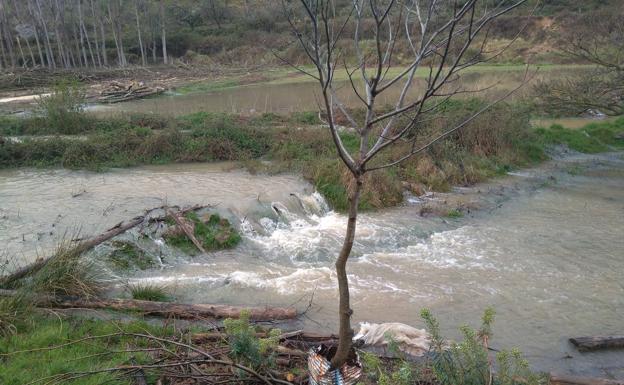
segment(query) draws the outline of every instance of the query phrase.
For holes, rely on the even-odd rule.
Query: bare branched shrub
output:
[[[335,0],[301,0],[297,2],[283,2],[295,43],[299,44],[312,68],[289,62],[294,68],[316,80],[320,90],[320,105],[339,158],[347,169],[348,181],[344,187],[348,192],[348,220],[345,240],[336,262],[339,291],[340,342],[330,362],[335,369],[346,363],[351,351],[353,332],[350,322],[352,313],[346,267],[354,241],[359,205],[366,184],[372,182],[365,176],[373,171],[392,167],[428,150],[468,125],[484,112],[514,92],[517,88],[434,132],[427,123],[443,112],[447,101],[462,95],[478,93],[488,88],[471,89],[462,84],[461,75],[466,69],[493,59],[502,54],[510,44],[492,51],[488,49],[488,32],[492,21],[520,7],[526,0],[496,1],[409,0],[405,1],[352,0],[344,9]],[[335,76],[338,71],[345,71],[351,90],[351,95],[359,101],[364,113],[359,117],[351,113],[337,94],[338,85]],[[341,114],[355,133],[355,150],[342,138],[337,118]],[[397,59],[397,46],[402,43],[409,47],[407,56]],[[353,57],[340,42],[347,35],[351,36]],[[398,96],[383,100],[390,90],[398,90]],[[511,42],[521,33],[520,29]]]
[[[538,104],[545,112],[558,115],[575,115],[590,110],[598,111],[607,115],[615,116],[624,114],[624,49],[624,14],[620,12],[591,12],[570,20],[569,25],[560,33],[559,40],[564,54],[577,60],[593,65],[595,67],[587,73],[547,82],[542,82],[535,86],[535,93],[539,96]]]

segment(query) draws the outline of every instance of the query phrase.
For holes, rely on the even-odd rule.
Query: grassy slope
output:
[[[145,344],[131,337],[114,336],[101,339],[93,339],[55,349],[48,348],[86,337],[99,336],[117,333],[121,331],[132,333],[150,333],[156,336],[172,335],[172,328],[155,327],[138,321],[128,324],[119,324],[109,321],[98,321],[70,318],[62,321],[55,317],[48,317],[35,316],[22,325],[18,334],[0,339],[0,383],[7,385],[20,385],[29,383],[34,380],[49,376],[71,372],[89,371],[113,367],[131,363],[132,359],[139,363],[146,362],[146,352],[118,352],[131,348],[141,348]],[[80,379],[75,382],[84,385],[108,383],[109,384],[130,384],[134,382],[124,379],[118,379],[111,374],[104,373]],[[32,349],[42,349],[30,352],[16,353],[17,352]],[[148,383],[153,383],[156,378],[148,378]]]

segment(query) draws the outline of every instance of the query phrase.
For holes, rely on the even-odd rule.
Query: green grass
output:
[[[453,209],[448,211],[446,216],[449,218],[451,218],[456,219],[461,218],[464,216],[462,212],[458,209]]]
[[[114,241],[110,244],[115,248],[107,257],[108,261],[118,270],[127,270],[132,269],[145,270],[154,266],[156,262],[148,255],[131,242],[121,241]]]
[[[580,129],[567,129],[559,125],[553,125],[549,128],[537,128],[536,132],[546,144],[560,144],[565,145],[574,150],[585,153],[596,153],[609,151],[613,150],[624,149],[624,139],[618,136],[624,135],[624,117],[613,121],[592,123]]]
[[[178,162],[239,161],[250,166],[251,172],[298,172],[313,184],[328,200],[335,209],[343,211],[347,208],[347,187],[352,181],[337,157],[333,142],[327,130],[320,127],[317,112],[298,113],[286,116],[274,114],[246,117],[222,113],[201,112],[167,120],[151,116],[130,116],[121,120],[100,119],[82,139],[55,137],[43,139],[25,139],[19,143],[6,141],[0,145],[0,168],[28,166],[99,170],[115,167]],[[427,152],[412,158],[395,167],[368,174],[360,203],[362,210],[394,206],[402,202],[403,182],[422,186],[424,190],[447,191],[454,185],[469,185],[545,160],[544,146],[564,139],[571,143],[582,134],[555,129],[534,130],[529,126],[528,113],[522,105],[500,104],[481,115],[461,131],[434,146]],[[422,128],[423,139],[459,121],[483,106],[483,100],[469,99],[445,103],[442,115]],[[591,150],[603,151],[606,143],[617,144],[613,134],[622,123],[616,120],[611,128],[590,127],[585,130],[601,142]],[[379,155],[378,163],[392,161],[405,152],[407,144],[399,144]],[[359,148],[356,134],[344,132],[340,135],[348,150],[353,153]],[[194,249],[186,239],[171,239],[179,248]],[[122,256],[116,255],[112,260],[125,266]],[[201,224],[198,228],[202,237],[209,233]],[[213,240],[208,239],[209,248],[215,246]],[[271,160],[270,166],[259,160]],[[362,112],[354,111],[356,118]]]
[[[140,300],[152,301],[163,302],[168,302],[172,300],[171,296],[167,292],[166,288],[153,284],[137,284],[133,285],[130,285],[129,288],[130,293],[133,299]]]
[[[93,338],[80,343],[66,344],[79,339],[118,333],[122,331],[136,333],[150,333],[156,336],[170,336],[174,331],[168,327],[158,327],[139,322],[124,324],[107,321],[72,318],[62,320],[56,317],[35,316],[25,321],[23,328],[15,335],[0,339],[0,383],[4,385],[22,385],[46,377],[65,373],[87,371],[114,367],[131,363],[133,358],[137,363],[147,363],[149,359],[146,352],[123,352],[123,350],[146,347],[146,341],[133,337],[112,336],[103,338]],[[118,378],[112,374],[104,373],[78,379],[74,383],[83,385],[110,384],[133,384],[131,380]],[[148,383],[155,383],[156,377],[148,373]],[[18,353],[19,351],[41,349],[29,352]],[[51,347],[68,344],[58,348]]]
[[[225,249],[235,247],[241,240],[240,234],[235,230],[227,219],[223,218],[216,214],[212,214],[207,220],[202,220],[195,212],[190,212],[184,215],[189,220],[193,222],[194,226],[194,235],[206,251]],[[177,234],[175,235],[165,235],[166,242],[187,254],[193,255],[198,253],[198,249],[188,237],[184,234]]]
[[[192,93],[209,92],[229,88],[240,86],[240,81],[237,79],[225,79],[223,80],[214,81],[206,82],[197,82],[188,84],[177,88],[176,91],[181,94],[188,94]]]
[[[474,73],[480,73],[485,74],[489,73],[510,72],[523,72],[527,69],[525,64],[512,64],[503,63],[499,64],[485,64],[472,66],[462,71],[463,74]],[[292,84],[308,82],[315,82],[316,80],[289,67],[285,67],[282,73],[276,76],[273,80],[269,80],[266,84]],[[549,71],[561,71],[585,69],[592,68],[590,65],[572,64],[539,64],[540,72]],[[349,81],[348,74],[344,68],[340,68],[335,70],[334,81]],[[389,69],[385,78],[389,79],[400,74],[406,68],[401,66],[396,66]],[[429,76],[429,71],[428,67],[421,67],[416,72],[415,77],[423,78]],[[361,75],[358,70],[353,76],[355,81],[361,81]],[[311,66],[302,66],[309,72],[314,73],[314,68]]]

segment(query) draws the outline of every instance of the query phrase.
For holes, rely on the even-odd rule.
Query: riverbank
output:
[[[567,345],[567,338],[576,335],[601,333],[616,333],[622,306],[618,292],[622,223],[618,212],[622,199],[622,154],[597,155],[561,154],[556,160],[471,188],[425,198],[435,202],[465,202],[470,210],[461,218],[421,217],[420,203],[363,215],[360,237],[351,265],[356,321],[383,322],[399,321],[419,326],[418,311],[425,306],[440,316],[444,333],[458,339],[457,326],[463,323],[478,324],[479,310],[493,303],[499,315],[494,328],[494,349],[516,346],[528,354],[528,361],[538,370],[580,375],[618,378],[619,352],[580,354]],[[51,212],[44,217],[56,218],[56,212],[72,213],[55,225],[60,229],[81,217],[113,224],[134,214],[158,190],[173,204],[209,199],[223,209],[235,207],[243,221],[264,223],[274,205],[284,211],[283,216],[275,216],[275,228],[262,233],[261,226],[243,232],[243,242],[234,250],[227,250],[203,257],[176,257],[163,250],[163,266],[144,271],[138,270],[123,279],[119,289],[140,284],[164,287],[181,302],[219,302],[245,304],[289,305],[299,300],[301,310],[307,307],[309,296],[314,292],[314,304],[301,323],[293,328],[332,330],[335,326],[334,302],[335,288],[326,255],[335,253],[346,219],[340,214],[297,208],[308,197],[281,179],[251,176],[241,171],[223,172],[224,182],[218,182],[219,173],[182,164],[177,171],[160,166],[145,170],[120,170],[87,179],[87,173],[71,172],[65,180],[58,175],[59,170],[23,176],[44,191],[51,185],[68,191],[77,184],[66,184],[78,176],[88,191],[73,199],[68,192],[57,197],[41,194]],[[69,335],[64,327],[94,316],[111,317],[108,312],[83,312],[83,316],[48,320],[36,319],[6,346],[10,351],[41,346],[25,336],[38,328],[46,336],[46,347],[80,338],[82,328]],[[10,363],[23,365],[45,359],[59,363],[48,367],[68,372],[80,367],[60,363],[67,355],[76,358],[100,352],[97,344],[90,353],[78,348],[57,354],[15,356]],[[7,212],[9,224],[32,221],[30,211],[44,215],[40,208],[12,205],[22,213]],[[90,335],[126,327],[110,321],[88,322]],[[82,362],[95,368],[120,365],[114,361],[96,361],[85,358]],[[117,197],[129,198],[129,205],[107,203]],[[170,170],[154,180],[151,174],[158,169]],[[5,183],[23,192],[14,179]],[[525,294],[513,301],[508,300],[519,291]],[[113,315],[113,319],[135,317],[122,314]],[[124,191],[124,180],[134,183]],[[101,348],[116,347],[114,340]],[[222,196],[213,195],[214,190],[223,190]],[[151,185],[145,185],[145,178],[153,179]],[[101,249],[94,260],[102,260]],[[40,371],[24,375],[41,376]],[[202,183],[196,175],[206,175]],[[128,196],[132,192],[143,201]],[[289,195],[294,191],[301,201]],[[387,314],[388,305],[396,310]],[[40,217],[43,226],[49,220]],[[227,180],[232,186],[221,185]],[[83,210],[91,206],[92,213]]]
[[[80,116],[77,124],[52,124],[44,118],[4,119],[0,131],[5,138],[0,145],[0,167],[62,167],[73,169],[104,170],[108,168],[183,162],[235,161],[251,172],[265,173],[288,172],[300,173],[320,191],[335,209],[342,210],[346,207],[346,189],[348,175],[336,158],[332,141],[316,114],[309,112],[286,115],[266,114],[249,117],[218,113],[198,113],[176,118],[164,118],[152,115],[133,115],[123,118],[99,118]],[[624,119],[590,124],[581,130],[571,130],[556,125],[549,128],[532,128],[523,111],[516,106],[502,104],[484,113],[462,130],[433,148],[429,153],[410,159],[396,168],[375,172],[370,175],[361,203],[363,210],[396,206],[402,202],[405,190],[417,196],[430,191],[446,192],[453,186],[466,186],[546,160],[546,146],[561,144],[581,152],[595,153],[623,147]],[[422,140],[426,140],[444,127],[480,108],[484,102],[473,100],[450,104],[444,116],[422,129]],[[351,151],[356,147],[355,136],[346,130],[340,135]],[[381,161],[391,161],[397,156],[388,152]]]

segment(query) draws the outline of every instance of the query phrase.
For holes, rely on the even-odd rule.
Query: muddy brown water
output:
[[[460,189],[449,195],[440,194],[428,199],[457,200],[478,208],[462,218],[421,217],[418,198],[408,196],[405,206],[362,215],[349,271],[356,322],[403,322],[421,327],[420,308],[429,307],[439,318],[446,333],[456,339],[458,327],[465,322],[476,326],[484,308],[492,304],[497,312],[492,345],[496,348],[520,347],[535,369],[583,375],[624,377],[624,352],[579,353],[567,343],[568,336],[621,334],[624,330],[624,161],[621,154],[593,156],[568,156],[535,169],[520,171],[490,183]],[[300,322],[303,327],[324,331],[336,329],[336,282],[332,267],[341,242],[346,216],[332,211],[308,183],[293,175],[252,175],[229,164],[197,164],[144,167],[97,173],[61,170],[20,170],[0,171],[0,246],[20,265],[32,259],[36,252],[47,255],[62,234],[80,228],[83,235],[93,234],[162,203],[181,204],[209,203],[240,228],[244,240],[237,248],[192,258],[149,240],[140,243],[146,250],[162,259],[162,266],[142,272],[135,272],[110,282],[121,290],[122,282],[151,282],[166,285],[180,301],[267,305],[292,305],[304,310],[313,294],[313,306]],[[99,258],[107,251],[104,245],[93,254]],[[133,239],[138,236],[131,232],[124,237]]]
[[[285,114],[295,112],[317,110],[321,102],[318,83],[311,81],[300,82],[255,84],[206,92],[194,92],[186,94],[171,94],[155,98],[137,100],[110,106],[101,105],[93,106],[92,112],[102,115],[113,115],[127,113],[153,113],[169,116],[176,116],[203,111],[216,112],[224,112],[240,114],[277,113]],[[451,87],[469,91],[482,90],[477,96],[493,99],[499,97],[516,87],[522,82],[525,73],[518,71],[493,71],[481,73],[468,73],[463,75],[461,79],[452,83]],[[337,82],[337,93],[344,104],[350,107],[361,107],[361,102],[352,90],[349,81]],[[394,103],[402,90],[399,82],[378,97],[378,105],[388,105]],[[421,77],[415,79],[408,97],[418,97],[427,82]],[[474,93],[467,93],[466,96],[474,96]],[[523,91],[528,91],[529,85]]]

